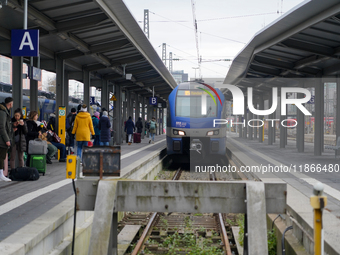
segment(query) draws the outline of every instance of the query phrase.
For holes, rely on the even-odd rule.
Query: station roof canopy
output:
[[[38,0],[28,0],[28,29],[39,29],[40,35],[40,46],[41,68],[51,71],[55,71],[55,58],[65,59],[65,70],[73,77],[79,76],[76,80],[81,80],[80,72],[86,70],[91,72],[91,86],[100,84],[99,79],[105,79],[145,96],[151,96],[153,85],[155,89],[155,94],[166,97],[177,84],[146,36],[122,0],[60,0],[56,1]],[[9,46],[11,29],[23,29],[24,0],[8,0],[0,11],[0,50],[0,54],[11,56]],[[131,80],[126,78],[124,74],[132,74]]]
[[[234,60],[223,83],[226,84],[232,84],[244,89],[250,86],[254,88],[254,92],[260,93],[270,89],[270,82],[278,83],[285,78],[293,78],[294,81],[299,78],[330,77],[335,76],[340,74],[340,2],[337,0],[315,0],[311,1],[305,1],[256,34],[248,44],[243,49]],[[259,78],[265,82],[257,83],[255,78]]]

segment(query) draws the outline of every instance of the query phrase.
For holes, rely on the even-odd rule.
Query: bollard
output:
[[[313,188],[313,194],[314,194],[310,199],[310,203],[314,210],[314,254],[317,255],[323,255],[324,253],[324,248],[323,242],[324,244],[323,238],[324,240],[323,234],[322,215],[323,209],[327,204],[327,197],[323,195],[324,186],[323,184],[319,182],[319,183],[315,184]]]
[[[75,155],[69,155],[67,156],[66,169],[66,178],[68,179],[72,179],[73,188],[75,196],[74,213],[73,232],[72,243],[71,254],[74,255],[75,240],[76,224],[76,216],[77,208],[76,210],[77,200],[77,195],[76,188],[74,180],[76,177],[77,168],[79,165],[79,158]]]

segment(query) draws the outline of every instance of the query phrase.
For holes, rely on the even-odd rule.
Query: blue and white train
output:
[[[177,162],[189,162],[192,158],[203,160],[212,155],[225,155],[226,151],[226,125],[214,125],[214,120],[219,119],[225,119],[226,114],[225,105],[225,98],[221,91],[203,82],[186,82],[178,85],[170,94],[168,99],[167,116],[167,128],[166,132],[167,140],[167,154]]]

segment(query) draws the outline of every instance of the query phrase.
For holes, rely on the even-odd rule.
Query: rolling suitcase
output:
[[[141,134],[139,133],[134,133],[133,136],[133,142],[136,143],[140,143],[141,141]]]
[[[31,155],[30,162],[30,167],[33,167],[37,169],[39,173],[42,173],[44,177],[46,170],[46,155]]]
[[[9,178],[13,181],[31,181],[38,180],[39,178],[39,173],[37,169],[36,168],[26,167],[19,167],[14,169],[13,168],[10,172],[10,174]]]

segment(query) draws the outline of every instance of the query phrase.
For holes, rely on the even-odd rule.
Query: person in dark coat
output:
[[[109,120],[107,111],[103,111],[102,117],[100,118],[99,123],[99,130],[101,131],[100,140],[100,145],[103,146],[109,146],[110,139],[111,134],[110,127],[111,129],[111,125],[110,120]]]
[[[22,110],[19,108],[14,111],[14,116],[12,119],[12,123],[14,134],[14,140],[15,144],[11,148],[11,154],[10,163],[11,169],[15,169],[15,162],[16,154],[18,154],[19,166],[20,167],[24,167],[24,155],[23,155],[26,150],[27,145],[25,135],[28,133],[27,124],[23,121]]]
[[[5,163],[6,161],[8,166],[8,162],[7,160],[8,156],[7,154],[8,150],[13,144],[13,131],[10,114],[10,111],[13,106],[13,98],[9,97],[7,97],[4,102],[0,104],[0,180],[8,182],[11,181],[9,178],[6,178],[7,173],[6,172],[7,168],[5,168]]]
[[[142,119],[143,118],[139,117],[137,122],[136,123],[137,133],[142,133],[143,127]]]
[[[74,148],[74,135],[72,135],[72,131],[74,122],[77,114],[77,112],[76,108],[72,108],[70,113],[69,113],[67,117],[69,124],[69,129],[67,130],[69,137],[69,146],[73,148]]]
[[[130,118],[126,121],[124,131],[127,133],[128,137],[128,145],[131,145],[132,139],[132,135],[135,130],[135,126],[131,116],[128,117]]]
[[[101,112],[100,113],[100,119],[102,116],[104,111],[106,111],[108,110],[104,107],[103,107]]]
[[[100,136],[101,132],[99,128],[99,114],[100,116],[99,112],[95,112],[93,116],[92,117],[92,121],[95,133],[95,134],[94,138],[95,137],[93,145],[95,146],[99,146],[100,144]]]
[[[28,131],[26,137],[26,143],[27,151],[28,153],[29,147],[29,141],[33,140],[39,137],[40,131],[43,128],[40,126],[40,122],[37,121],[39,116],[37,111],[31,111],[29,115],[28,119],[26,122]],[[27,153],[27,156],[26,166],[30,167],[30,154]]]

